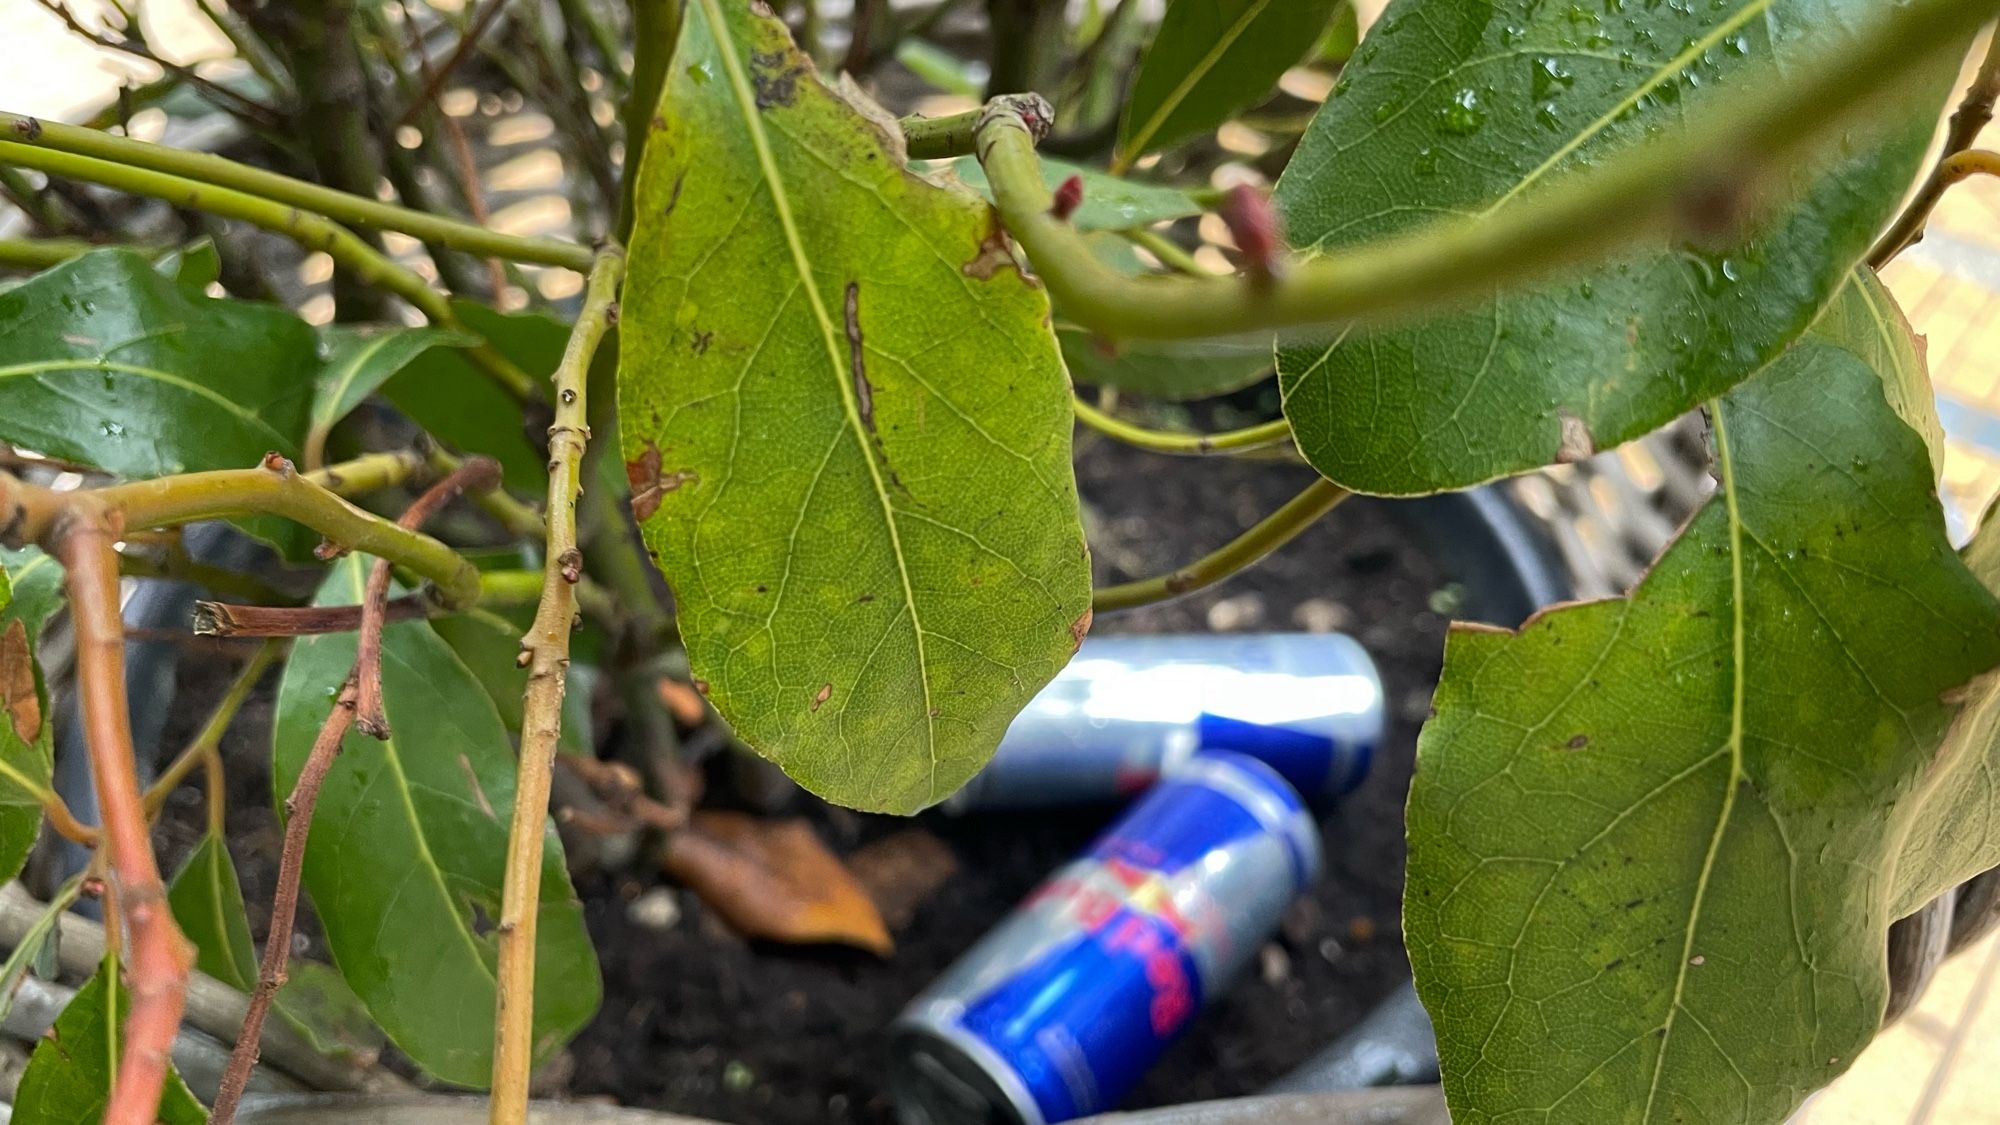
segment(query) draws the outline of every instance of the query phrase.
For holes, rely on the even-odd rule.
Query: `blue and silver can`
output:
[[[1049,1125],[1115,1107],[1201,1007],[1229,985],[1273,932],[1290,901],[1317,878],[1321,849],[1315,822],[1295,790],[1268,765],[1244,754],[1200,753],[1177,765],[1078,858],[1056,873],[910,1005],[891,1029],[891,1084],[903,1125]]]
[[[1384,730],[1383,690],[1376,668],[1362,646],[1339,633],[1090,637],[1067,667],[1016,717],[990,764],[945,804],[948,811],[1033,807],[1123,799],[1144,790],[1173,766],[1201,750],[1229,750],[1265,760],[1310,800],[1341,796],[1362,782]]]

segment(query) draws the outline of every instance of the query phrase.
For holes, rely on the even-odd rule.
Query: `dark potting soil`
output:
[[[907,1001],[1103,827],[1115,809],[1005,815],[924,814],[913,823],[949,845],[959,868],[898,932],[894,958],[748,944],[722,933],[690,895],[676,892],[681,918],[664,932],[635,919],[627,904],[651,887],[645,882],[604,880],[582,886],[607,981],[605,1009],[573,1047],[573,1091],[750,1125],[890,1122],[893,1116],[884,1085],[885,1028]],[[1098,620],[1100,633],[1339,629],[1361,638],[1380,668],[1387,690],[1391,732],[1367,783],[1325,821],[1326,873],[1311,896],[1296,904],[1245,980],[1207,1010],[1151,1073],[1129,1104],[1160,1105],[1256,1092],[1339,1035],[1408,974],[1398,930],[1403,861],[1402,814],[1416,735],[1435,684],[1445,622],[1428,604],[1444,580],[1378,505],[1350,503],[1252,571],[1200,596]],[[1108,582],[1160,573],[1219,545],[1274,509],[1312,479],[1307,471],[1282,465],[1172,459],[1084,439],[1078,475],[1091,516],[1097,579]],[[834,811],[820,822],[831,844],[843,851],[912,826],[912,821]]]
[[[886,961],[848,950],[745,942],[711,918],[697,899],[649,871],[586,872],[577,879],[605,978],[599,1015],[543,1078],[545,1091],[755,1125],[885,1125],[894,1119],[884,1083],[885,1028],[906,1002],[1102,828],[1116,809],[955,816],[934,812],[911,820],[854,814],[804,797],[792,804],[842,854],[912,829],[932,835],[956,858],[956,870],[894,930],[897,952]],[[1360,639],[1379,666],[1387,694],[1389,734],[1365,785],[1323,820],[1327,868],[1233,990],[1210,1005],[1141,1085],[1129,1106],[1160,1105],[1254,1093],[1335,1038],[1408,975],[1398,927],[1403,860],[1402,813],[1416,737],[1437,677],[1445,620],[1430,604],[1446,581],[1380,504],[1351,502],[1249,572],[1198,596],[1098,620],[1096,632],[1346,631]],[[1158,574],[1221,544],[1280,505],[1312,478],[1305,469],[1276,463],[1165,458],[1081,436],[1078,469],[1100,583]],[[266,776],[273,678],[268,678],[224,742],[232,767],[229,829],[255,931],[261,941],[280,840]],[[196,655],[180,664],[180,695],[162,745],[182,745],[226,686],[234,662]],[[176,794],[159,841],[170,870],[198,838],[202,813],[198,788]],[[305,918],[299,951],[312,952],[316,928]]]

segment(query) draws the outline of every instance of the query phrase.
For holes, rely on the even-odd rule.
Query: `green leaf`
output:
[[[496,948],[490,920],[498,917],[516,764],[506,731],[480,684],[425,621],[389,625],[383,637],[384,702],[392,734],[386,742],[351,733],[323,785],[308,840],[303,876],[340,972],[395,1044],[429,1072],[454,1084],[483,1088],[490,1078]],[[589,1019],[601,996],[597,965],[555,834],[549,827],[543,866],[538,931],[534,1032],[543,1053],[554,1050]],[[353,635],[307,638],[296,645],[279,693],[275,723],[274,787],[280,802],[289,793],[356,653]],[[317,604],[355,604],[361,597],[366,563],[356,556],[340,563],[320,591]]]
[[[170,882],[168,894],[170,908],[178,925],[197,951],[196,969],[244,992],[253,991],[258,977],[258,960],[245,911],[240,883],[223,840],[206,834]]]
[[[168,253],[155,262],[155,269],[174,280],[191,298],[205,296],[209,285],[217,283],[220,279],[221,263],[219,252],[212,240],[204,237]]]
[[[1357,10],[1351,0],[1339,0],[1338,6],[1331,19],[1323,37],[1310,56],[1320,63],[1335,66],[1344,65],[1352,56],[1360,43],[1360,30]]]
[[[371,394],[426,351],[440,347],[466,347],[477,341],[461,333],[431,328],[335,326],[322,331],[323,365],[315,376],[313,402],[303,445],[308,463],[316,464],[323,460],[325,443],[332,428]]]
[[[158,272],[145,258],[129,250],[97,250],[43,273],[0,296],[0,441],[135,478],[256,465],[269,450],[297,459],[318,358],[312,328],[277,306],[204,297]],[[316,538],[283,521],[265,517],[239,521],[244,528],[298,558],[308,558]]]
[[[272,1002],[277,1014],[306,1037],[317,1051],[331,1056],[350,1056],[371,1060],[380,1055],[386,1037],[370,1015],[367,1008],[336,969],[316,961],[294,957],[287,963],[288,978]]]
[[[529,438],[521,406],[456,348],[433,348],[414,358],[381,388],[385,396],[431,434],[466,452],[488,454],[502,463],[505,487],[534,496],[546,491],[545,451]],[[569,325],[542,313],[503,313],[475,302],[457,300],[452,305],[463,326],[538,380],[554,372],[569,337]]]
[[[53,722],[46,685],[34,653],[44,623],[61,606],[62,574],[59,565],[47,555],[33,548],[20,551],[0,551],[0,880],[18,876],[40,832],[44,812],[37,795],[18,780],[25,779],[45,790],[53,787]]]
[[[318,362],[313,332],[305,322],[275,306],[190,296],[137,253],[102,249],[65,263],[0,296],[0,440],[125,476],[150,477],[188,471],[253,466],[271,449],[295,457],[304,428],[311,381]]]
[[[1124,179],[1099,170],[1054,159],[1041,160],[1043,180],[1052,191],[1072,176],[1080,177],[1084,188],[1083,202],[1071,216],[1071,224],[1081,232],[1136,229],[1201,214],[1202,209],[1187,192],[1171,186]],[[967,156],[950,163],[950,170],[960,181],[991,201],[991,187],[977,158]]]
[[[623,446],[647,543],[673,586],[692,668],[738,735],[821,796],[863,809],[911,812],[947,797],[987,760],[1014,714],[1068,659],[1089,620],[1089,576],[1071,465],[1070,399],[1042,292],[984,244],[992,228],[987,206],[905,170],[892,123],[821,84],[780,23],[740,3],[692,2],[638,185],[639,215],[623,309],[620,405]]]
[[[169,904],[177,924],[196,948],[198,970],[246,993],[254,990],[260,972],[238,878],[224,842],[207,834],[169,884]],[[287,980],[273,998],[273,1011],[326,1054],[378,1054],[384,1040],[362,1004],[331,967],[294,956],[287,961]]]
[[[1940,50],[1935,65],[1900,98],[1887,98],[1878,129],[1857,131],[1838,153],[1798,167],[1788,187],[1795,201],[1763,221],[1756,236],[1725,250],[1643,249],[1593,270],[1497,296],[1416,324],[1344,333],[1329,343],[1285,348],[1277,366],[1300,451],[1328,478],[1366,493],[1415,494],[1465,486],[1635,438],[1754,374],[1799,336],[1842,284],[1915,175],[1956,69],[1956,53]],[[1875,0],[1727,0],[1696,4],[1565,5],[1521,1],[1397,0],[1370,33],[1306,135],[1276,190],[1294,244],[1326,251],[1413,229],[1443,214],[1489,214],[1584,166],[1600,163],[1817,55],[1844,50],[1881,7]]]
[[[432,626],[485,689],[508,733],[518,736],[521,730],[529,672],[516,660],[535,609],[522,606],[513,619],[495,610],[479,609],[434,620]],[[575,753],[588,748],[588,693],[580,682],[585,665],[573,661],[570,666],[560,743],[564,749]]]
[[[1228,394],[1264,380],[1273,370],[1272,341],[1233,339],[1186,341],[1122,341],[1107,345],[1087,331],[1059,325],[1057,333],[1068,369],[1077,384],[1111,387],[1169,401],[1191,401]]]
[[[116,961],[108,960],[74,997],[35,1048],[21,1079],[14,1101],[15,1119],[23,1122],[82,1123],[101,1121],[108,1105],[110,1087],[121,1052],[119,1040],[130,1004],[129,992],[119,980]],[[203,1125],[208,1112],[170,1068],[157,1114],[162,1125]]]
[[[1284,71],[1310,55],[1326,30],[1339,0],[1170,0],[1160,27],[1140,66],[1121,122],[1118,146],[1119,166],[1127,165],[1148,152],[1165,149],[1216,128],[1269,94]]]
[[[1551,610],[1514,633],[1462,627],[1452,633],[1408,808],[1410,853],[1405,915],[1412,965],[1436,1026],[1454,1120],[1775,1122],[1846,1067],[1877,1030],[1887,992],[1883,942],[1890,922],[1965,873],[1995,861],[1990,805],[1944,817],[1955,779],[1938,780],[1935,751],[1953,712],[1942,697],[2000,661],[2000,604],[1951,553],[1924,443],[1893,411],[1868,358],[1908,346],[1901,319],[1850,309],[1829,318],[1712,410],[1720,489],[1628,598]],[[1897,862],[1907,835],[1933,833],[1944,863]]]
[[[59,919],[79,898],[85,874],[80,872],[60,886],[0,965],[0,1020],[4,1020],[12,1010],[22,981],[31,973],[42,977],[55,949]],[[47,976],[54,976],[52,968]]]

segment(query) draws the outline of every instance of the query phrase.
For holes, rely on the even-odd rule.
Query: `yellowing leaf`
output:
[[[738,736],[821,796],[861,808],[910,812],[943,799],[985,763],[1014,714],[1068,659],[1089,604],[1088,571],[1071,466],[1068,389],[1043,293],[1008,263],[986,204],[909,172],[892,124],[823,84],[778,21],[737,0],[694,0],[646,150],[623,314],[619,383],[623,448],[646,541],[674,589],[692,669]]]

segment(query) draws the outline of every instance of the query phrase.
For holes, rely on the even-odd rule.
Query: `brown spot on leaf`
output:
[[[1011,268],[1021,273],[1021,268],[1014,256],[1008,239],[996,212],[989,208],[988,214],[989,222],[988,230],[981,240],[977,254],[962,266],[962,273],[980,280],[991,280],[1000,269]]]
[[[755,103],[760,110],[791,106],[796,102],[798,82],[810,69],[801,57],[782,49],[768,53],[753,52],[751,58],[751,76],[755,92]]]
[[[23,742],[32,743],[40,732],[42,724],[41,706],[36,690],[32,656],[28,644],[24,622],[18,619],[11,622],[4,633],[0,633],[0,707],[9,717],[14,733]]]
[[[1594,441],[1584,421],[1578,416],[1566,410],[1559,410],[1558,414],[1560,421],[1560,437],[1554,460],[1559,464],[1570,464],[1586,460],[1596,453]]]
[[[1086,608],[1085,612],[1070,625],[1070,633],[1073,639],[1072,655],[1079,650],[1090,628],[1094,618],[1094,610]]]
[[[829,700],[833,692],[833,686],[830,682],[822,685],[814,696],[811,703],[811,711],[816,712]]]
[[[845,330],[850,356],[850,372],[859,415],[863,424],[872,434],[877,432],[874,417],[873,388],[866,375],[864,342],[859,319],[859,281],[851,281],[846,285],[844,310]]]
[[[657,445],[649,441],[645,450],[638,459],[626,463],[628,481],[632,490],[632,508],[635,519],[643,522],[657,512],[664,496],[698,479],[698,474],[691,471],[662,472],[662,455]]]
[[[1588,735],[1579,733],[1568,740],[1565,746],[1571,750],[1579,750],[1588,746],[1590,740]]]

